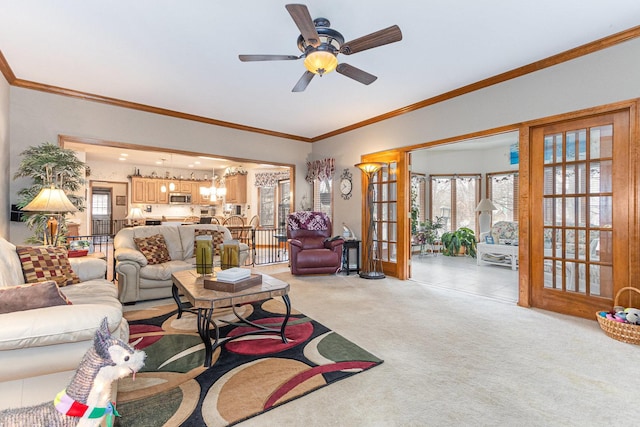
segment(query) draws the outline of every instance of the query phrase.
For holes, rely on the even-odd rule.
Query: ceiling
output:
[[[325,17],[348,41],[395,24],[402,28],[403,40],[348,56],[338,55],[338,59],[379,77],[369,87],[335,72],[314,79],[303,93],[290,92],[304,71],[303,60],[242,63],[238,54],[271,54],[300,55],[296,42],[299,31],[285,8],[286,1],[262,0],[223,1],[127,0],[2,0],[0,19],[0,49],[17,79],[93,94],[305,138],[313,138],[520,67],[638,25],[639,0],[537,0],[533,1],[475,0],[398,0],[394,2],[374,0],[306,0],[312,18]]]

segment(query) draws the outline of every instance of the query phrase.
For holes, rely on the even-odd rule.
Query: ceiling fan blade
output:
[[[376,47],[402,40],[402,34],[400,28],[396,25],[387,28],[353,40],[345,43],[341,47],[339,52],[348,55]]]
[[[320,45],[320,40],[314,23],[306,6],[302,4],[287,4],[286,7],[301,33],[307,44],[316,47]]]
[[[362,70],[345,63],[342,63],[337,66],[336,71],[341,74],[353,79],[363,84],[368,85],[374,82],[377,78],[377,77]]]
[[[292,92],[301,92],[305,90],[308,85],[315,75],[315,74],[309,71],[306,71],[299,80],[296,84],[292,90]]]
[[[260,61],[287,60],[296,60],[300,58],[300,57],[292,55],[262,55],[258,54],[256,55],[239,55],[239,59],[243,62]]]

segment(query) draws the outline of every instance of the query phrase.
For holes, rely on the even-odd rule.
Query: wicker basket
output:
[[[596,317],[602,330],[603,330],[605,334],[612,338],[622,342],[634,344],[640,344],[640,325],[623,323],[608,319],[599,315],[597,311]],[[617,293],[614,302],[614,306],[618,306],[621,293],[628,290],[640,294],[640,290],[633,287],[623,287]]]

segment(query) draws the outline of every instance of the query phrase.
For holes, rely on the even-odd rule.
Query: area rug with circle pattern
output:
[[[134,377],[129,377],[119,381],[117,410],[122,416],[116,420],[116,426],[207,426],[212,427],[232,425],[325,386],[378,365],[382,360],[312,319],[293,309],[285,333],[289,343],[283,343],[279,335],[271,334],[250,335],[227,342],[214,351],[210,368],[204,368],[204,346],[197,332],[196,315],[186,312],[178,320],[176,304],[167,304],[148,309],[126,312],[125,316],[130,324],[130,343],[147,354],[144,368]],[[258,324],[279,326],[284,319],[285,307],[280,300],[269,300],[261,303],[246,304],[236,308],[238,315]],[[215,311],[214,317],[222,338],[244,333],[248,327],[240,324],[232,309]]]

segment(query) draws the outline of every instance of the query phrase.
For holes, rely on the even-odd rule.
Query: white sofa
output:
[[[170,226],[166,225],[144,226],[125,228],[119,231],[114,238],[114,244],[116,265],[115,269],[118,281],[119,295],[121,303],[134,303],[139,301],[163,298],[172,296],[172,284],[171,275],[175,272],[195,268],[194,242],[196,230],[218,230],[224,234],[223,241],[232,240],[231,232],[224,226],[212,224],[197,224],[191,225]],[[136,245],[134,238],[149,237],[161,233],[165,240],[171,261],[150,265],[146,258]],[[244,265],[249,256],[249,246],[240,242],[240,252],[239,257],[240,265]]]
[[[87,257],[69,259],[73,271],[79,276],[81,283],[60,287],[61,291],[73,304],[4,313],[0,314],[0,409],[27,406],[53,399],[57,393],[66,387],[85,353],[92,346],[95,333],[104,317],[108,318],[109,328],[113,335],[127,342],[129,337],[129,325],[123,317],[122,304],[118,301],[116,285],[104,278],[107,266],[104,260]],[[14,245],[0,237],[0,288],[25,284],[20,261]],[[114,397],[118,387],[113,384]]]

